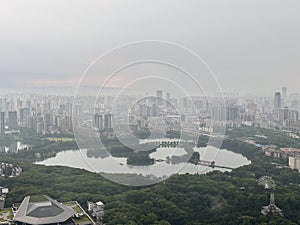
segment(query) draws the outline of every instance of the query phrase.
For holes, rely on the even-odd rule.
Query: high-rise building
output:
[[[166,95],[166,99],[167,103],[166,101],[166,107],[169,108],[171,107],[171,96],[170,92],[167,92]]]
[[[11,130],[17,130],[18,128],[17,113],[16,111],[9,111],[8,116],[8,129]]]
[[[31,106],[31,102],[32,101],[28,100],[26,102],[26,108],[29,108],[30,110]]]
[[[139,104],[139,113],[140,117],[143,117],[147,116],[147,112],[148,106],[145,104]]]
[[[73,107],[72,103],[66,103],[66,112],[68,116],[71,116],[72,115],[72,111]]]
[[[282,87],[282,98],[285,99],[287,98],[287,88],[286,87]]]
[[[106,114],[104,117],[104,128],[107,129],[112,129],[112,114]]]
[[[154,117],[158,117],[159,115],[159,109],[157,105],[155,103],[152,107],[152,115],[150,116]]]
[[[166,99],[169,100],[171,99],[171,95],[170,92],[166,92]]]
[[[182,110],[186,111],[188,109],[189,103],[188,98],[184,97],[183,99],[182,97]]]
[[[29,108],[21,108],[20,111],[20,121],[21,123],[25,123],[27,121],[27,117],[30,115],[30,111]]]
[[[226,112],[227,116],[226,117],[227,120],[234,121],[238,119],[238,107],[227,107]]]
[[[294,110],[290,110],[289,115],[289,121],[291,122],[295,122],[299,120],[299,115],[298,111]]]
[[[103,130],[103,118],[101,114],[95,114],[94,120],[94,124],[95,128],[97,128],[101,130],[102,128]]]
[[[162,105],[163,91],[161,90],[157,90],[156,93],[157,101],[157,105],[161,106]]]
[[[289,117],[289,108],[287,107],[283,107],[285,108],[280,108],[278,114],[278,118],[279,122],[283,125],[288,125]]]
[[[44,116],[45,128],[49,128],[49,127],[54,125],[54,116],[52,111],[48,112],[44,112]]]
[[[6,113],[2,112],[0,114],[0,132],[2,135],[5,131],[5,114]]]
[[[281,109],[281,93],[279,92],[275,92],[274,101],[274,114],[277,115],[278,115],[278,111],[280,107]]]
[[[282,100],[281,105],[283,106],[287,106],[287,88],[286,87],[282,87]]]
[[[72,117],[68,116],[60,116],[56,118],[57,127],[61,128],[60,129],[60,130],[67,131],[72,131],[73,127],[72,129]]]
[[[82,114],[82,109],[83,111],[82,105],[75,105],[74,108],[74,112],[73,112],[75,117],[80,117]]]
[[[45,125],[44,122],[43,117],[40,117],[38,118],[37,119],[36,132],[39,134],[44,134],[45,129]]]
[[[212,117],[214,121],[225,121],[227,116],[226,113],[226,108],[221,106],[222,107],[213,107],[212,110]]]
[[[248,103],[248,107],[246,108],[248,108],[248,112],[251,113],[256,114],[257,110],[257,104],[256,104],[252,102],[250,103]]]

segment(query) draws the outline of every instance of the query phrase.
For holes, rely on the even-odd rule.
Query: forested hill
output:
[[[206,175],[177,175],[164,182],[151,187],[141,188],[131,188],[115,184],[103,179],[100,175],[77,169],[62,167],[50,167],[34,165],[22,165],[25,171],[20,177],[2,180],[0,185],[10,187],[10,192],[7,199],[7,205],[16,202],[20,202],[25,195],[45,194],[62,201],[76,200],[85,205],[87,200],[95,201],[100,200],[104,201],[106,205],[105,221],[109,224],[207,224],[299,224],[300,218],[300,177],[298,172],[287,169],[279,169],[268,163],[255,163],[229,172],[223,173],[215,171]],[[276,196],[276,204],[283,209],[285,218],[278,217],[264,216],[260,213],[261,207],[269,204],[269,193],[257,184],[257,178],[263,175],[272,175],[277,185]]]
[[[19,163],[25,171],[21,176],[14,178],[0,179],[0,186],[9,187],[10,191],[7,197],[7,206],[14,202],[20,202],[27,195],[45,194],[60,201],[76,200],[85,206],[87,200],[94,201],[102,200],[105,204],[105,221],[107,225],[120,224],[138,224],[145,225],[156,224],[189,225],[212,224],[216,225],[257,224],[300,224],[300,177],[299,172],[277,166],[272,159],[265,157],[257,147],[244,143],[240,138],[245,137],[245,130],[243,136],[238,132],[241,137],[233,138],[233,130],[224,141],[223,147],[242,154],[251,159],[252,164],[224,173],[216,171],[203,175],[175,175],[166,181],[150,187],[133,188],[116,184],[104,179],[98,174],[88,172],[84,170],[64,167],[48,167],[34,164],[30,161],[7,157],[6,160]],[[258,185],[257,179],[264,175],[273,177],[276,184],[275,198],[277,206],[283,210],[284,217],[272,215],[265,216],[261,214],[262,207],[269,204],[270,191],[266,191],[263,186]],[[285,138],[281,133],[278,139],[297,146],[297,142]],[[276,160],[277,163],[286,164],[286,162]],[[258,132],[246,134],[250,136]]]

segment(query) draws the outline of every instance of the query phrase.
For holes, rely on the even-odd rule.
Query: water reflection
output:
[[[177,174],[191,173],[189,174],[204,173],[214,170],[229,171],[228,169],[217,168],[213,168],[201,165],[196,165],[189,163],[175,163],[175,164],[165,161],[156,162],[155,164],[147,166],[135,166],[127,165],[127,158],[121,157],[112,157],[105,151],[83,149],[79,151],[75,151],[71,150],[58,153],[56,156],[37,163],[38,164],[53,166],[66,166],[84,169],[94,172],[113,173],[141,174],[145,176],[153,175],[159,177],[172,176],[175,170]],[[214,161],[219,165],[235,168],[252,163],[241,155],[224,149],[220,150],[211,146],[204,148],[194,148],[194,150],[199,152],[202,160]],[[184,149],[180,148],[158,148],[156,152],[150,154],[151,157],[157,160],[161,159],[165,159],[168,157],[177,156],[181,156],[186,153]]]

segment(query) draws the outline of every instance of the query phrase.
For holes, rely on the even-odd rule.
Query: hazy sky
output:
[[[116,46],[129,42],[147,39],[163,40],[178,43],[194,51],[203,58],[214,71],[224,91],[238,91],[270,94],[286,85],[290,91],[300,91],[300,0],[294,0],[186,0],[177,1],[171,0],[151,1],[141,0],[134,1],[124,0],[114,1],[70,0],[28,1],[3,0],[0,3],[0,87],[75,85],[86,67],[100,55]]]

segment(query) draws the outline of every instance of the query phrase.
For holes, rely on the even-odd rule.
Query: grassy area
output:
[[[70,207],[77,213],[82,213],[83,211],[77,204],[76,202],[68,202],[63,204],[66,205],[64,206]]]
[[[74,205],[72,208],[78,213],[82,213],[83,212],[79,206],[78,205]]]
[[[67,202],[69,203],[64,203],[64,205],[70,207],[77,213],[84,213],[84,216],[82,218],[78,219],[76,218],[72,218],[73,222],[76,224],[78,224],[86,222],[90,222],[90,220],[85,214],[83,210],[74,202]]]
[[[2,209],[4,210],[0,210],[0,216],[6,213],[12,212],[11,211],[11,209]]]
[[[49,200],[42,195],[32,195],[34,196],[30,196],[30,202],[40,202],[47,201]]]
[[[66,205],[65,206],[73,208],[73,205],[74,207],[76,203],[74,202],[67,202],[62,204]]]
[[[4,210],[0,210],[0,222],[4,222],[8,220],[12,220],[13,218],[13,214],[11,210],[12,209],[2,209]]]

